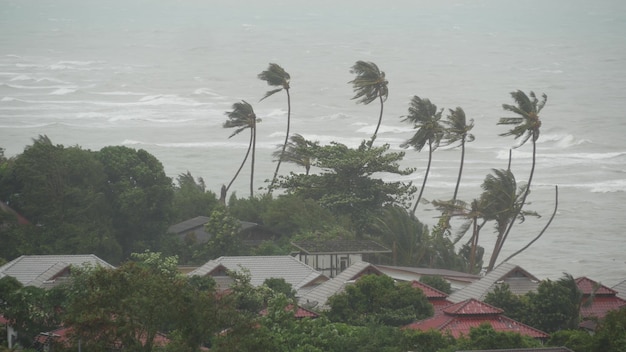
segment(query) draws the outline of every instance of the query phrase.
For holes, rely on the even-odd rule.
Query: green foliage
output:
[[[264,281],[263,285],[266,286],[274,292],[274,294],[281,294],[285,296],[290,299],[295,299],[296,295],[296,291],[292,287],[292,285],[286,282],[284,278],[269,278]]]
[[[386,182],[376,177],[382,173],[401,175],[409,175],[413,169],[400,169],[399,164],[405,153],[387,153],[389,145],[371,148],[364,142],[356,149],[352,149],[340,143],[333,142],[329,145],[313,147],[311,151],[315,157],[314,166],[321,168],[323,173],[311,175],[293,174],[281,180],[280,185],[287,193],[296,195],[303,199],[312,199],[335,214],[349,216],[358,232],[362,234],[363,230],[368,226],[372,217],[385,205],[406,205],[409,198],[416,190],[410,183],[396,182]]]
[[[489,292],[485,298],[484,302],[504,310],[506,316],[518,321],[526,323],[529,322],[529,316],[531,315],[529,311],[530,305],[527,295],[517,295],[511,292],[508,284],[502,284],[496,286],[493,291]]]
[[[561,330],[551,334],[550,338],[545,345],[550,346],[554,346],[556,347],[563,346],[577,352],[594,352],[593,346],[594,338],[589,332],[582,330]],[[603,349],[600,351],[609,351],[604,349]]]
[[[181,222],[199,216],[207,216],[218,203],[215,193],[206,190],[205,184],[203,178],[194,179],[190,172],[178,175],[178,186],[174,187],[173,204],[173,209],[174,213],[171,222],[176,223]]]
[[[196,254],[194,259],[201,262],[223,256],[230,256],[239,255],[241,248],[241,244],[237,237],[241,228],[239,221],[230,214],[228,208],[221,206],[216,206],[211,214],[209,220],[205,225],[205,231],[211,235],[208,241]]]
[[[426,276],[421,276],[419,281],[427,285],[447,294],[449,294],[452,292],[451,288],[451,284],[446,280],[440,276],[434,276],[424,275]]]
[[[622,352],[626,351],[626,308],[621,309],[608,312],[603,321],[601,321],[596,331],[594,342],[595,351],[601,351]]]
[[[394,326],[399,326],[407,324],[413,321],[428,317],[433,314],[433,308],[422,292],[411,287],[410,283],[394,283],[393,279],[385,275],[366,275],[358,279],[356,283],[346,287],[344,292],[335,295],[330,298],[328,303],[331,308],[327,315],[331,321],[339,321],[357,325],[366,325],[372,323]]]
[[[471,328],[469,336],[457,338],[456,345],[452,351],[477,349],[484,350],[492,349],[523,348],[540,347],[542,343],[530,337],[524,336],[518,333],[508,332],[498,332],[494,330],[492,326],[487,323],[481,325],[477,328]]]

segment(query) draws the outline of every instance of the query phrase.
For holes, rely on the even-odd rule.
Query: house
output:
[[[482,278],[480,277],[482,276],[466,273],[445,269],[428,268],[408,267],[399,266],[377,265],[377,268],[387,275],[396,280],[412,282],[413,281],[419,281],[422,276],[437,276],[442,278],[449,282],[451,286],[452,292],[457,291]]]
[[[503,263],[494,269],[479,280],[474,282],[462,289],[452,293],[448,299],[455,303],[461,302],[473,298],[481,301],[484,300],[488,293],[492,292],[497,286],[507,284],[511,292],[518,295],[522,295],[531,291],[536,291],[540,280],[519,266],[509,263]]]
[[[295,306],[292,304],[290,304],[285,307],[286,312],[287,311],[294,311],[294,317],[297,319],[309,318],[314,319],[319,317],[319,314],[309,309],[299,306]],[[260,315],[265,316],[268,314],[268,309],[266,308],[259,312]]]
[[[404,327],[406,329],[411,329],[424,331],[435,330],[445,333],[450,333],[454,338],[458,338],[462,336],[469,336],[470,328],[477,328],[481,325],[487,323],[496,331],[501,332],[510,332],[517,333],[537,339],[546,339],[550,336],[542,331],[516,321],[503,315],[503,310],[473,298],[451,305],[436,313],[433,317],[412,323]]]
[[[597,324],[597,320],[604,318],[609,311],[616,310],[626,307],[626,300],[617,296],[617,291],[607,287],[586,277],[580,277],[574,280],[578,288],[582,294],[582,303],[580,309],[580,313],[582,320],[580,326],[586,329],[595,330]]]
[[[181,241],[191,244],[206,243],[212,235],[205,231],[205,226],[208,222],[210,218],[206,216],[197,216],[197,217],[190,219],[184,221],[173,225],[168,228],[168,232],[177,235]],[[242,221],[238,221],[241,227],[239,235],[244,243],[250,245],[257,245],[261,242],[267,240],[274,240],[278,235],[266,229],[262,226],[252,222]]]
[[[414,280],[411,284],[413,288],[419,288],[424,294],[428,300],[433,306],[435,312],[439,311],[443,309],[448,306],[452,305],[453,303],[447,299],[448,295],[447,294],[432,287],[423,283]]]
[[[296,256],[299,260],[313,267],[317,270],[332,278],[336,276],[353,264],[364,260],[364,255],[391,253],[391,250],[371,240],[338,240],[316,241],[309,240],[305,241],[291,242],[298,250]]]
[[[328,280],[326,276],[309,266],[293,257],[288,255],[282,256],[225,256],[209,261],[201,266],[187,273],[188,276],[211,276],[216,282],[221,290],[226,289],[233,283],[233,279],[229,275],[230,271],[240,272],[244,270],[248,271],[250,275],[250,283],[254,286],[261,286],[268,278],[282,278],[297,292],[308,289]]]
[[[33,286],[41,288],[51,288],[67,280],[70,276],[70,270],[71,266],[81,266],[85,265],[100,266],[108,268],[114,268],[112,265],[92,254],[86,255],[23,255],[9,262],[4,265],[0,266],[0,278],[7,276],[15,277],[23,286]]]
[[[346,286],[354,282],[362,276],[371,274],[384,275],[376,266],[366,262],[358,262],[352,265],[335,277],[306,292],[299,296],[299,304],[305,307],[312,308],[314,307],[320,310],[324,310],[329,308],[326,304],[329,298],[335,294],[342,292]]]
[[[623,298],[621,299],[626,299],[626,280],[624,280],[612,287],[613,290],[617,292],[616,295],[618,297]]]

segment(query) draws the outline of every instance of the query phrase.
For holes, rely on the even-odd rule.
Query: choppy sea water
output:
[[[626,202],[626,121],[623,117],[626,106],[626,3],[621,1],[511,0],[457,1],[316,1],[228,1],[115,0],[103,2],[71,0],[0,0],[0,145],[9,157],[22,152],[39,134],[47,134],[54,143],[96,150],[112,144],[145,149],[158,158],[171,178],[187,171],[202,179],[215,192],[232,177],[244,155],[249,138],[244,134],[228,139],[232,131],[221,128],[233,103],[244,99],[252,104],[259,118],[255,187],[262,187],[274,170],[271,154],[284,139],[287,100],[281,93],[259,102],[269,87],[255,77],[273,61],[291,73],[292,131],[325,144],[334,140],[354,147],[371,136],[377,121],[378,105],[355,105],[349,69],[356,60],[374,61],[387,75],[390,93],[377,143],[389,143],[394,151],[414,133],[402,120],[412,95],[428,98],[443,109],[462,107],[475,122],[475,141],[468,145],[460,198],[469,201],[480,194],[480,184],[492,168],[506,168],[509,149],[518,142],[497,135],[507,130],[495,122],[505,114],[500,105],[512,102],[509,93],[518,89],[548,94],[548,103],[542,113],[542,134],[538,142],[537,165],[528,207],[544,216],[515,226],[500,258],[505,258],[538,234],[554,208],[554,186],[559,186],[558,214],[542,238],[512,261],[540,278],[558,278],[565,272],[578,276],[586,276],[610,286],[626,278],[626,239],[624,235]],[[460,152],[456,149],[437,149],[423,198],[450,199],[455,184]],[[418,168],[414,174],[400,179],[421,185],[428,154],[407,150],[404,165]],[[527,178],[531,159],[530,144],[513,150],[513,170],[520,182]],[[239,196],[248,196],[248,169],[244,169],[233,187]],[[438,214],[425,204],[417,209],[420,220],[432,226]],[[488,259],[494,236],[486,229],[481,232]],[[282,172],[299,171],[283,163]]]

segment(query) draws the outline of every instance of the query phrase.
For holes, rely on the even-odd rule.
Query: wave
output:
[[[109,96],[143,96],[147,94],[138,92],[122,91],[112,91],[110,92],[91,92],[94,94]]]
[[[135,102],[125,102],[121,103],[117,102],[97,101],[77,100],[58,100],[54,101],[48,100],[30,100],[20,99],[8,96],[4,97],[1,101],[6,102],[17,102],[27,104],[66,104],[70,105],[73,104],[86,105],[109,106],[121,107],[128,106],[152,106],[175,105],[193,107],[206,106],[211,104],[200,102],[194,100],[180,97],[176,95],[156,95],[154,96],[146,96]]]
[[[591,153],[569,153],[565,154],[545,153],[537,152],[537,158],[542,159],[549,159],[563,161],[579,162],[582,160],[589,160],[593,161],[614,159],[626,155],[626,151],[622,152]],[[532,152],[522,152],[514,149],[513,154],[513,158],[528,159],[532,159]],[[502,150],[497,153],[496,159],[508,160],[509,156],[509,150]]]
[[[13,89],[25,89],[29,90],[46,89],[77,89],[78,87],[74,85],[61,85],[39,86],[31,86],[19,85],[3,83],[0,86],[1,86]]]
[[[70,84],[72,83],[68,82],[54,78],[46,77],[35,78],[28,75],[19,75],[9,80],[12,81],[31,81],[39,83],[40,82],[49,82],[66,84]]]
[[[617,180],[611,180],[600,182],[584,184],[575,184],[563,185],[564,187],[571,186],[569,187],[589,189],[592,193],[607,193],[626,192],[626,179],[619,179]]]
[[[553,142],[557,147],[564,149],[574,146],[591,143],[591,141],[587,139],[579,139],[575,137],[575,136],[571,134],[553,133],[552,134],[548,133],[549,134],[542,134],[537,141],[538,144],[547,143]]]
[[[50,95],[65,95],[76,92],[77,91],[76,89],[66,88],[59,88],[50,93]]]

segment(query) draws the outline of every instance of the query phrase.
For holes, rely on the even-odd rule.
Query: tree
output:
[[[384,208],[381,214],[374,218],[374,222],[370,228],[373,235],[377,237],[392,250],[392,265],[411,266],[418,266],[424,263],[424,259],[428,250],[428,230],[427,226],[421,223],[414,215],[409,213],[405,208],[397,206],[390,206]]]
[[[510,170],[494,169],[492,174],[487,175],[482,185],[483,192],[480,199],[484,219],[488,221],[495,221],[497,237],[487,270],[489,273],[494,267],[497,259],[506,239],[506,232],[510,224],[518,220],[523,221],[527,215],[540,216],[536,213],[528,211],[521,211],[523,204],[523,196],[527,191],[527,185],[524,184],[518,187],[515,177]]]
[[[286,149],[281,146],[281,150],[275,151],[273,156],[283,161],[290,162],[305,168],[306,175],[308,175],[311,167],[314,161],[311,149],[316,146],[319,146],[319,143],[306,140],[301,134],[296,134],[290,137],[290,141],[286,145]]]
[[[287,104],[288,108],[287,115],[287,123],[285,140],[282,146],[282,150],[279,158],[277,164],[272,180],[268,189],[268,193],[271,194],[275,182],[278,174],[281,163],[283,159],[289,138],[291,115],[290,88],[290,75],[280,66],[274,63],[270,63],[268,69],[262,72],[258,76],[258,78],[267,82],[267,84],[273,87],[280,87],[275,89],[268,91],[261,100],[262,100],[282,90],[285,90],[287,97]]]
[[[595,351],[607,351],[622,352],[626,351],[626,308],[621,309],[608,312],[604,319],[600,323],[596,331],[594,342]]]
[[[171,221],[174,223],[182,221],[201,215],[208,215],[218,203],[215,193],[206,190],[205,181],[199,177],[196,181],[189,171],[179,175],[177,179],[178,185],[174,187],[173,202],[173,209],[175,213]]]
[[[534,92],[530,92],[530,97],[520,90],[510,93],[517,105],[503,104],[502,106],[504,110],[512,112],[520,116],[517,117],[503,117],[499,120],[498,125],[513,125],[512,129],[499,135],[501,136],[512,136],[516,139],[521,138],[521,143],[516,147],[520,147],[530,139],[533,147],[532,156],[532,164],[525,190],[521,197],[520,206],[516,213],[519,214],[526,202],[526,199],[529,193],[534,173],[536,161],[536,142],[539,137],[541,124],[539,114],[547,102],[547,95],[543,93],[541,102],[537,98]],[[508,225],[502,237],[502,243],[507,240],[517,214]],[[495,264],[490,261],[488,270],[491,270]],[[497,258],[492,256],[492,260],[498,259]]]
[[[419,281],[427,285],[447,294],[452,294],[451,284],[441,276],[430,276],[426,275],[420,277]]]
[[[415,190],[411,183],[395,182],[385,182],[377,176],[383,173],[401,175],[409,175],[414,169],[400,169],[399,162],[404,157],[404,153],[388,153],[389,145],[370,148],[365,141],[356,149],[349,148],[342,144],[334,142],[326,146],[316,146],[311,149],[315,159],[314,165],[322,170],[321,174],[306,175],[298,174],[292,174],[281,181],[280,187],[285,189],[287,193],[296,195],[303,199],[313,199],[337,215],[345,215],[350,217],[356,230],[360,235],[366,229],[372,218],[383,206],[390,205],[406,206],[407,199]]]
[[[204,248],[195,255],[195,260],[201,262],[219,257],[224,255],[228,255],[232,256],[240,254],[240,241],[237,237],[241,229],[241,225],[237,219],[232,216],[227,208],[223,206],[217,206],[212,212],[207,223],[205,225],[205,231],[211,235]]]
[[[453,351],[478,349],[482,350],[495,349],[506,349],[538,347],[541,347],[541,342],[527,336],[522,336],[521,334],[512,332],[501,332],[495,331],[491,325],[487,323],[485,323],[476,328],[470,328],[470,333],[468,337],[462,337],[458,339]]]
[[[433,315],[433,308],[421,290],[412,288],[410,283],[406,282],[396,284],[393,279],[385,275],[366,275],[359,278],[356,283],[346,287],[344,292],[336,294],[329,299],[328,304],[331,308],[327,315],[331,321],[340,321],[357,325],[365,325],[369,323],[380,323],[392,326],[401,326]]]
[[[172,213],[172,201],[173,197],[172,180],[166,176],[161,162],[148,152],[142,149],[137,150],[122,146],[110,146],[101,149],[96,155],[104,167],[105,185],[105,198],[109,207],[110,220],[113,226],[115,237],[122,248],[123,258],[128,258],[132,252],[142,251],[157,246],[167,232]]]
[[[388,96],[388,82],[385,77],[385,73],[379,70],[378,66],[372,62],[358,61],[352,66],[350,73],[356,74],[356,78],[350,82],[353,86],[354,92],[357,94],[351,99],[357,99],[357,103],[369,104],[376,99],[379,99],[380,105],[380,110],[378,122],[376,128],[369,144],[370,148],[377,137],[377,134],[382,121],[384,104]]]
[[[241,101],[233,104],[232,111],[226,113],[228,120],[223,125],[224,128],[235,128],[235,130],[229,137],[229,139],[247,129],[250,129],[250,138],[248,148],[244,158],[239,168],[233,178],[223,192],[220,198],[221,203],[225,205],[225,198],[226,194],[242,169],[251,151],[251,166],[250,189],[250,197],[254,196],[253,195],[254,166],[255,160],[256,134],[256,124],[262,120],[257,118],[251,105],[245,101]]]
[[[465,143],[474,141],[475,137],[469,133],[474,126],[474,121],[472,118],[468,124],[464,110],[460,107],[458,107],[454,110],[450,109],[450,113],[442,123],[446,126],[444,136],[445,144],[450,145],[458,142],[461,148],[461,158],[458,176],[452,200],[454,202],[457,198],[458,191],[462,175],[465,155]]]
[[[400,145],[404,148],[412,147],[419,152],[428,144],[429,150],[429,155],[427,167],[420,192],[413,207],[414,214],[420,201],[426,184],[431,164],[433,151],[438,147],[444,135],[444,130],[440,122],[443,110],[438,110],[436,105],[431,103],[429,99],[423,99],[415,95],[410,102],[407,116],[401,121],[407,121],[412,123],[417,132],[408,140]]]

